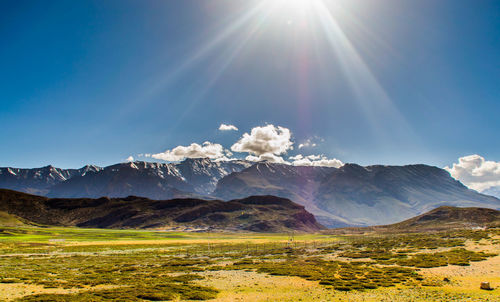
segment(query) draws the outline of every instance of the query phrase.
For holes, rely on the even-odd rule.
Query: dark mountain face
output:
[[[314,232],[324,228],[315,220],[314,216],[305,210],[303,206],[298,205],[287,199],[271,196],[255,196],[226,202],[218,200],[186,199],[158,200],[151,200],[146,198],[131,196],[124,198],[110,198],[104,197],[97,199],[81,198],[75,199],[47,198],[9,190],[0,189],[0,213],[6,213],[38,224],[106,228],[143,228],[173,230],[202,230],[273,232],[285,232],[293,230],[307,232]]]
[[[282,164],[262,163],[258,163],[240,172],[231,174],[219,180],[214,195],[220,198],[228,200],[228,199],[241,198],[252,195],[260,195],[265,194],[278,196],[291,199],[300,204],[304,205],[311,211],[315,211],[316,215],[323,212],[321,209],[317,208],[313,202],[314,192],[317,191],[321,180],[334,171],[336,168],[324,167],[300,166],[293,166]],[[335,220],[335,226],[344,226],[348,225],[340,218]]]
[[[289,198],[305,206],[311,213],[315,214],[319,221],[326,226],[335,227],[350,225],[367,225],[388,224],[415,216],[442,205],[500,208],[500,200],[490,196],[483,195],[469,189],[451,177],[448,172],[438,168],[424,165],[396,166],[372,166],[364,167],[353,164],[347,164],[340,168],[310,167],[297,167],[285,165],[262,163],[253,166],[240,172],[232,174],[220,180],[214,194],[222,198],[229,199],[252,194],[270,194]]]

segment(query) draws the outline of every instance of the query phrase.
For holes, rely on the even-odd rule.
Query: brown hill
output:
[[[381,227],[385,228],[403,230],[417,230],[421,231],[430,230],[439,230],[463,228],[480,228],[500,225],[500,211],[494,209],[473,207],[463,208],[447,206],[442,206],[423,214],[407,220],[394,224]]]
[[[0,211],[23,218],[34,223],[50,225],[107,228],[125,228],[195,230],[203,231],[212,230],[268,232],[286,232],[291,230],[307,232],[314,232],[323,228],[316,220],[313,215],[306,211],[303,206],[294,203],[288,199],[271,196],[254,196],[226,202],[218,200],[186,199],[156,200],[133,196],[122,198],[110,198],[104,197],[96,199],[85,198],[73,199],[47,198],[4,189],[0,189]]]
[[[368,232],[395,233],[407,233],[430,232],[434,232],[461,229],[478,229],[496,227],[500,227],[500,211],[494,209],[473,207],[464,208],[447,206],[442,206],[423,214],[398,223],[387,225],[368,227],[353,227],[326,231],[330,233],[364,233]]]

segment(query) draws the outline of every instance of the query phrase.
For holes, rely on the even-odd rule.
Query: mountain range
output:
[[[92,166],[88,165],[79,169],[63,169],[50,166],[39,168],[25,169],[5,167],[0,169],[0,188],[4,188],[29,193],[53,197],[81,197],[96,198],[104,196],[113,197],[125,197],[131,195],[143,196],[154,199],[164,199],[178,197],[209,196],[214,190],[219,179],[233,172],[241,171],[253,164],[247,161],[221,161],[217,162],[206,159],[187,159],[177,164],[165,163],[137,162],[121,163],[105,167]]]
[[[465,207],[500,208],[500,200],[494,197],[481,194],[466,187],[458,181],[452,178],[448,172],[440,168],[424,165],[392,166],[377,165],[364,167],[354,164],[346,164],[339,168],[317,167],[299,167],[280,164],[258,163],[248,168],[229,175],[219,181],[214,194],[224,199],[238,198],[258,193],[285,197],[305,206],[324,226],[339,227],[351,225],[375,225],[395,223],[423,213],[443,205]]]
[[[447,171],[436,167],[424,165],[390,166],[377,165],[364,167],[354,164],[346,164],[340,168],[311,166],[300,166],[263,162],[256,163],[242,160],[234,161],[214,161],[207,159],[188,159],[177,164],[169,163],[134,162],[116,164],[107,167],[87,166],[80,169],[61,169],[50,166],[34,169],[0,168],[0,187],[55,198],[98,198],[104,196],[112,198],[122,198],[132,195],[152,199],[193,198],[231,200],[243,198],[254,195],[271,195],[287,198],[303,206],[317,218],[320,223],[328,227],[360,226],[390,224],[419,215],[440,206],[479,207],[500,209],[500,200],[469,189],[457,180],[453,179]]]

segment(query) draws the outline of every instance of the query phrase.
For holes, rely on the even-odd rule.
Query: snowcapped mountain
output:
[[[234,172],[238,172],[246,168],[250,167],[253,163],[241,160],[227,161],[222,161],[214,162],[207,158],[203,158],[199,159],[187,159],[175,166],[187,182],[194,186],[195,191],[200,194],[206,195],[210,194],[214,191],[218,181],[222,178]]]
[[[115,164],[104,168],[90,165],[77,169],[61,169],[50,166],[32,169],[0,168],[0,188],[11,189],[28,193],[44,195],[52,197],[86,197],[95,198],[103,196],[116,197],[125,197],[131,195],[141,196],[154,199],[162,199],[178,197],[193,197],[206,196],[212,193],[219,179],[233,172],[237,172],[249,167],[252,163],[245,161],[223,161],[215,162],[208,159],[188,159],[176,164],[169,163],[135,162]]]
[[[89,165],[85,166],[79,169],[60,169],[50,165],[40,168],[25,169],[17,168],[12,168],[8,167],[4,168],[0,168],[0,187],[36,194],[46,194],[51,186],[58,184],[79,175],[84,175],[89,172],[97,172],[103,169],[97,166]]]
[[[63,182],[58,183],[50,188],[47,196],[52,197],[79,198],[85,197],[92,198],[97,198],[102,196],[115,197],[125,197],[130,195],[143,196],[155,199],[163,199],[177,197],[184,197],[183,192],[194,192],[194,188],[184,180],[174,165],[168,164],[141,162],[131,162],[118,164],[106,167],[99,171],[95,172],[88,172],[84,175],[76,176]]]

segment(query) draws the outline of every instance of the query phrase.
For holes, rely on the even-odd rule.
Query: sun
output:
[[[291,9],[298,11],[304,11],[309,9],[312,7],[314,0],[281,0],[281,1],[286,3],[286,5],[290,6]]]
[[[306,16],[311,14],[313,11],[315,3],[316,2],[321,1],[319,0],[276,0],[278,9],[284,13],[288,13],[289,14]]]

